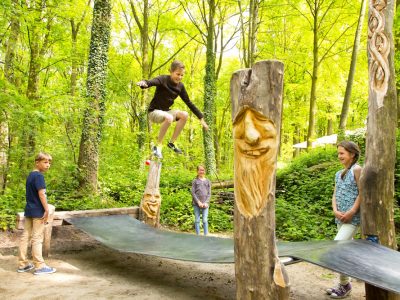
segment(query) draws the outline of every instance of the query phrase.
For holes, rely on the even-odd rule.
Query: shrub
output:
[[[309,152],[294,160],[289,166],[284,169],[279,171],[277,175],[276,196],[276,233],[278,238],[285,240],[297,241],[315,239],[330,239],[335,236],[336,229],[333,223],[333,218],[331,206],[331,202],[334,185],[334,175],[340,168],[336,158],[336,150],[333,146],[325,149],[316,149]]]

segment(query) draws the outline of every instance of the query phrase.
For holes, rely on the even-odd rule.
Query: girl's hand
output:
[[[342,219],[344,215],[345,214],[339,211],[335,210],[334,213],[335,217],[339,220],[342,221]]]
[[[140,87],[147,88],[148,86],[146,82],[146,81],[143,80],[136,83],[136,85]]]
[[[200,118],[200,122],[203,128],[207,131],[209,130],[209,126],[208,125],[205,121],[203,117],[201,120]]]
[[[342,221],[340,222],[346,223],[350,223],[353,217],[354,213],[350,210],[346,212],[345,212],[340,220]]]

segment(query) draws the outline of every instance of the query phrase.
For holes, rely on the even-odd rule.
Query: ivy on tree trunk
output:
[[[79,155],[78,166],[80,172],[79,181],[79,189],[89,192],[97,192],[97,184],[99,153],[99,146],[101,138],[102,121],[105,110],[106,84],[108,58],[111,24],[111,4],[109,0],[97,0],[94,4],[92,28],[88,66],[87,85],[87,105],[84,116]]]

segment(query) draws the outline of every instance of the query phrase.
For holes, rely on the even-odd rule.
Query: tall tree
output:
[[[369,71],[369,101],[366,146],[366,155],[365,166],[360,177],[362,198],[361,209],[363,234],[368,237],[376,237],[381,244],[393,249],[397,249],[395,232],[393,204],[394,200],[394,170],[396,159],[397,98],[394,65],[394,51],[392,30],[395,5],[393,1],[385,1],[371,0],[369,8],[368,41]],[[366,300],[379,299],[400,299],[400,295],[366,284]]]
[[[294,6],[307,21],[311,28],[313,36],[312,49],[313,64],[311,78],[311,84],[309,106],[309,113],[307,139],[307,148],[311,147],[315,135],[317,100],[317,91],[319,67],[324,60],[333,55],[333,51],[335,46],[338,42],[353,25],[349,25],[337,36],[328,38],[334,28],[339,22],[342,16],[341,11],[346,3],[341,1],[331,0],[306,0],[307,6],[311,15],[311,19],[310,17]],[[333,15],[334,11],[337,14]]]
[[[201,3],[197,2],[197,8],[200,13],[201,19],[200,23],[197,19],[195,15],[190,9],[189,2],[181,2],[181,4],[190,19],[201,35],[202,42],[206,47],[206,61],[204,81],[204,118],[208,125],[210,130],[207,131],[203,130],[203,141],[205,156],[205,164],[208,171],[211,174],[216,172],[216,165],[214,143],[213,139],[215,118],[214,118],[216,87],[216,64],[215,27],[215,19],[217,6],[215,0],[208,0]]]
[[[47,52],[50,46],[51,31],[53,23],[54,17],[52,13],[52,7],[48,5],[47,1],[36,0],[27,3],[27,10],[31,17],[26,21],[27,33],[27,37],[29,49],[29,58],[28,79],[26,91],[26,96],[34,107],[37,109],[41,106],[39,99],[39,86],[40,74],[42,70],[43,59]],[[25,127],[23,141],[26,152],[26,158],[30,157],[34,154],[36,146],[37,128],[38,127],[34,120],[31,119]]]
[[[140,56],[139,63],[141,67],[141,78],[149,78],[150,74],[149,57],[149,5],[150,5],[148,0],[143,0],[142,13],[142,22],[139,18],[135,5],[134,1],[130,0],[129,2],[136,24],[139,29],[140,35]],[[139,132],[138,137],[138,146],[141,151],[144,147],[147,130],[147,114],[146,109],[148,94],[148,89],[142,89],[141,96],[138,113]],[[132,34],[130,31],[131,36],[132,38]]]
[[[208,22],[206,21],[207,34],[206,37],[206,71],[204,79],[204,116],[205,120],[210,127],[209,131],[203,130],[203,136],[206,168],[211,174],[216,172],[215,152],[213,139],[214,127],[214,116],[216,88],[215,59],[214,36],[214,22],[216,5],[214,0],[207,0],[209,8],[208,13]]]
[[[17,86],[19,85],[15,73],[15,59],[18,39],[20,34],[20,19],[19,21],[20,14],[20,10],[18,6],[18,0],[12,0],[12,13],[10,23],[10,33],[7,41],[5,57],[5,63],[4,70],[5,76],[9,82]]]
[[[344,134],[346,128],[348,113],[350,105],[351,94],[356,66],[358,52],[362,30],[366,7],[366,0],[362,0],[361,3],[360,11],[358,20],[358,24],[355,35],[352,53],[350,67],[348,77],[345,94],[343,102],[341,114],[340,116],[339,131]]]
[[[247,68],[251,67],[254,63],[257,57],[256,52],[257,38],[257,34],[260,23],[259,16],[259,11],[261,4],[264,0],[250,0],[247,7],[242,7],[243,1],[237,0],[238,4],[240,16],[241,40],[241,47],[243,64]],[[246,19],[245,14],[247,17]]]
[[[16,66],[15,68],[18,41],[20,33],[20,10],[17,0],[12,0],[11,7],[10,32],[6,43],[6,47],[4,67],[4,73],[5,77],[9,83],[19,89],[20,81],[15,73]],[[6,187],[8,173],[10,140],[9,133],[8,114],[6,110],[1,111],[0,120],[0,187],[0,192],[4,191]]]
[[[72,97],[75,97],[77,81],[79,72],[78,73],[79,63],[79,54],[77,45],[78,43],[78,35],[86,15],[87,11],[89,8],[92,0],[87,0],[87,4],[85,8],[78,19],[72,16],[71,16],[69,20],[71,28],[71,63],[70,86],[70,92]]]
[[[79,183],[80,190],[97,193],[98,164],[99,160],[99,146],[101,138],[102,126],[102,122],[105,110],[106,86],[106,82],[111,25],[111,5],[110,0],[95,0],[94,5],[90,47],[86,85],[87,91],[87,106],[85,110],[80,145],[80,149],[78,163],[78,167],[80,172]]]

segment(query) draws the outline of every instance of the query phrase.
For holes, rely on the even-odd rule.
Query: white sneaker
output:
[[[161,159],[162,159],[162,157],[161,148],[156,146],[153,146],[152,153],[153,151],[153,155]]]

